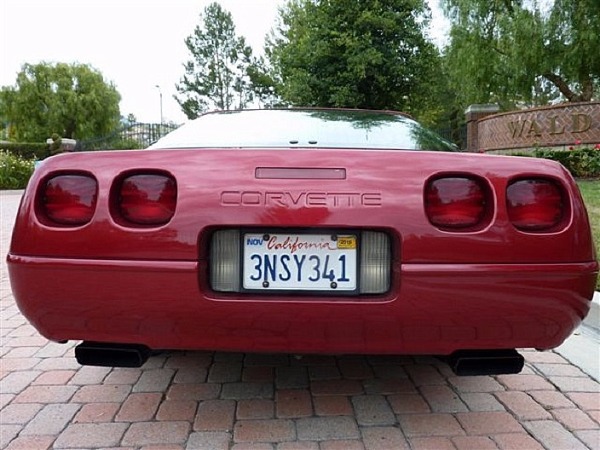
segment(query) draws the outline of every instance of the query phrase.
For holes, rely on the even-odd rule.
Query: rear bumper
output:
[[[19,308],[41,334],[52,340],[79,340],[143,344],[155,349],[197,349],[313,353],[338,353],[449,354],[459,349],[552,348],[561,344],[581,322],[589,310],[598,271],[597,262],[537,265],[404,264],[394,268],[392,291],[384,297],[364,297],[220,296],[208,289],[204,274],[208,273],[202,262],[72,260],[8,255],[8,264],[12,288]]]

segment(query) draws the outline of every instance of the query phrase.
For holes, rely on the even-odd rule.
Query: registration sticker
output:
[[[243,237],[243,289],[267,291],[287,290],[345,292],[357,290],[357,262],[358,240],[356,235],[348,234],[339,235],[331,234],[245,233]]]
[[[356,249],[356,237],[354,236],[339,236],[336,242],[338,250],[339,249]]]

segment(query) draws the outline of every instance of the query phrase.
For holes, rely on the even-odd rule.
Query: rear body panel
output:
[[[573,180],[563,167],[553,162],[525,158],[415,151],[373,150],[323,150],[313,149],[217,149],[104,152],[61,155],[45,161],[35,173],[24,196],[15,227],[8,261],[13,290],[20,308],[41,333],[54,341],[70,339],[143,344],[153,348],[178,348],[333,353],[417,353],[448,354],[455,350],[527,347],[551,348],[560,344],[579,324],[589,309],[598,270],[585,208]],[[213,292],[208,282],[210,237],[214,231],[227,228],[277,230],[375,230],[387,233],[392,243],[392,287],[385,295],[297,295]],[[164,170],[178,181],[177,211],[168,224],[157,228],[125,226],[115,219],[110,194],[115,178],[140,170]],[[439,175],[467,175],[482,179],[492,194],[489,220],[476,231],[440,231],[429,222],[424,207],[424,188],[428,180]],[[98,204],[91,224],[75,228],[49,226],[38,219],[37,188],[49,175],[71,171],[90,173],[98,182]],[[531,176],[556,180],[569,196],[560,228],[550,233],[526,233],[513,228],[506,213],[506,187],[512,179]]]

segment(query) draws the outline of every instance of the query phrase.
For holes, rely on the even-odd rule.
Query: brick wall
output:
[[[477,140],[478,150],[488,151],[523,148],[572,146],[577,140],[584,144],[593,144],[600,143],[600,102],[588,102],[584,103],[570,103],[547,107],[490,115],[479,120],[477,124]]]
[[[485,117],[497,113],[499,109],[498,105],[492,104],[475,104],[469,106],[467,110],[465,111],[467,124],[467,151],[472,152],[478,152],[480,148],[479,143],[479,122]]]

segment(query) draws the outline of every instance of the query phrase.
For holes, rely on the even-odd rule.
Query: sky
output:
[[[177,93],[175,87],[184,73],[183,64],[191,57],[183,42],[200,22],[200,14],[212,0],[0,0],[0,86],[13,86],[23,63],[57,62],[89,64],[101,73],[106,81],[114,83],[122,98],[120,106],[122,116],[133,114],[141,122],[161,122],[161,93],[163,120],[182,124],[186,119],[174,97]],[[275,24],[279,8],[286,0],[219,0],[220,5],[232,14],[238,36],[244,36],[256,55],[262,51],[265,36]],[[438,0],[428,0],[433,12],[432,37],[438,44],[442,42],[448,27],[437,7]]]

